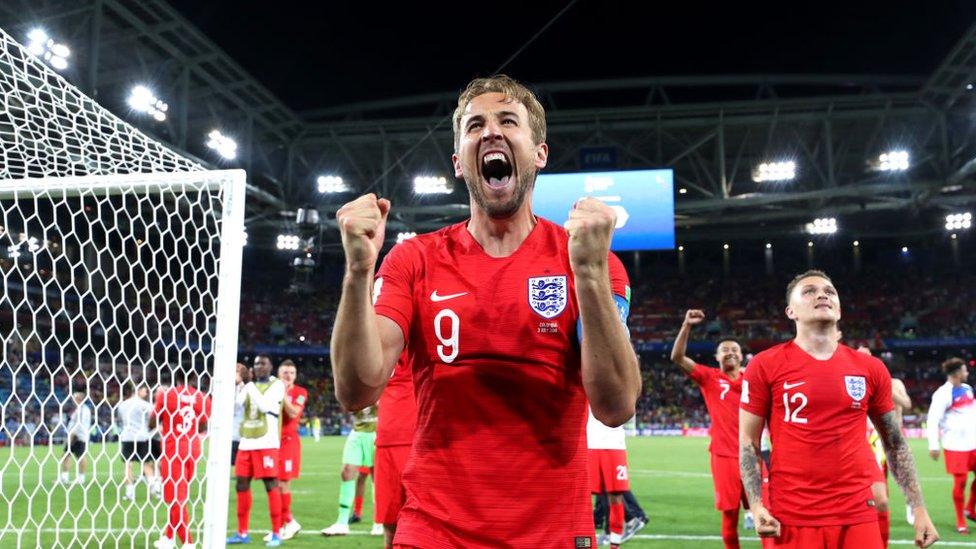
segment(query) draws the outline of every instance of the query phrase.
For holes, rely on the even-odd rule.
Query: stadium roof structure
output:
[[[676,224],[680,241],[765,237],[772,233],[798,233],[813,217],[838,217],[854,236],[941,232],[944,216],[976,202],[976,144],[973,139],[973,84],[976,80],[976,27],[971,26],[933,75],[742,75],[655,77],[532,84],[548,111],[549,173],[581,170],[581,152],[613,149],[615,169],[674,168]],[[281,214],[311,205],[326,218],[355,193],[375,191],[392,198],[396,206],[389,233],[430,230],[467,217],[469,204],[462,184],[451,195],[414,196],[411,180],[419,174],[451,176],[452,131],[450,118],[457,92],[437,93],[294,112],[164,0],[7,0],[0,4],[0,26],[19,40],[39,24],[69,41],[73,48],[71,64],[63,74],[88,95],[153,136],[194,159],[211,158],[209,165],[241,167],[249,172],[251,197],[248,218],[251,244],[273,245],[274,235],[294,223],[294,216]],[[151,85],[171,106],[163,124],[136,117],[125,103],[130,83]],[[215,128],[239,141],[239,161],[218,161],[204,146],[205,135]],[[759,163],[794,161],[796,178],[789,182],[753,181]],[[340,174],[353,193],[321,196],[314,187],[317,175]],[[906,150],[911,167],[903,171],[880,170],[880,154]]]

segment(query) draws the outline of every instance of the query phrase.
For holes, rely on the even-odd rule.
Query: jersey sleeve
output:
[[[703,386],[706,382],[709,376],[709,368],[700,364],[695,364],[691,372],[688,374],[691,379],[700,386]]]
[[[631,289],[628,276],[625,268],[621,261],[612,251],[608,256],[608,264],[611,283],[611,289],[622,321],[625,325],[629,314],[631,299]]]
[[[759,354],[750,362],[743,378],[740,409],[764,418],[769,418],[771,406],[771,386],[768,382],[765,364]]]
[[[395,245],[387,255],[382,264],[374,281],[373,296],[374,309],[377,314],[391,319],[398,325],[403,333],[404,341],[409,341],[410,324],[414,311],[413,291],[416,272],[422,257],[416,244],[410,241]]]
[[[927,435],[929,450],[936,451],[940,449],[940,437],[941,423],[946,410],[950,403],[947,397],[950,393],[940,388],[933,394],[927,416]]]
[[[872,357],[871,362],[872,383],[874,388],[870,397],[868,405],[868,413],[870,417],[878,417],[895,409],[892,397],[891,376],[887,369],[881,361]]]

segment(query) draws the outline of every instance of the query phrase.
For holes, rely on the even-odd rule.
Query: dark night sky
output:
[[[673,2],[580,0],[504,70],[526,82],[538,82],[645,76],[753,73],[865,73],[930,74],[976,18],[976,3],[972,0],[887,1],[863,0],[782,1],[775,4],[743,1],[710,2],[689,0]],[[491,73],[568,3],[547,1],[446,3],[325,0],[313,2],[246,2],[226,0],[170,0],[175,7],[292,108],[298,111],[357,101],[392,98],[421,93],[459,90],[471,77]]]

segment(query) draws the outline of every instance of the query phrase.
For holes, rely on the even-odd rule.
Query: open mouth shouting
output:
[[[513,165],[507,154],[501,151],[490,151],[483,154],[481,165],[481,171],[484,180],[491,189],[503,189],[508,187],[510,183],[514,181],[515,177]]]

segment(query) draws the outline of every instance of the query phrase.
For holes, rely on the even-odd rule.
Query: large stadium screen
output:
[[[675,245],[674,216],[673,171],[669,169],[556,174],[538,175],[533,200],[535,214],[561,224],[567,220],[569,212],[577,198],[590,196],[600,199],[617,211],[617,228],[614,235],[611,248],[615,251],[673,249]]]

